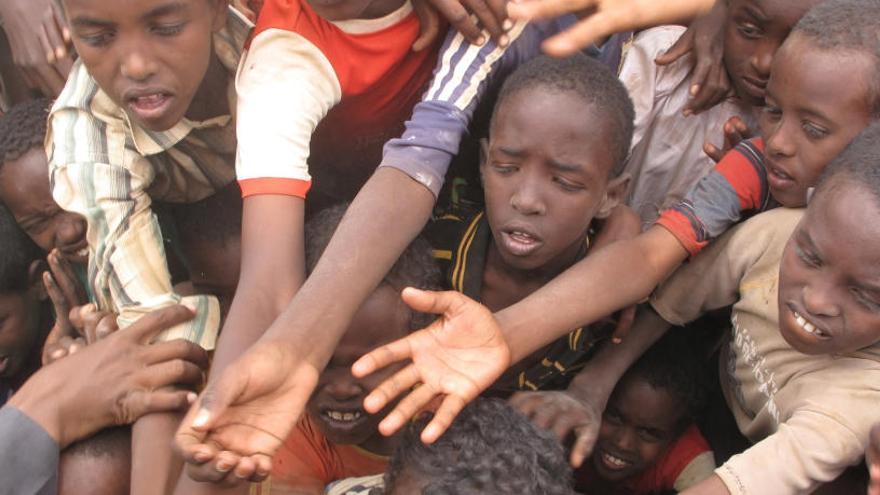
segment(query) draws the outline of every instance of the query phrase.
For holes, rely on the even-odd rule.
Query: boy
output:
[[[84,216],[61,209],[52,197],[47,171],[48,165],[43,145],[46,133],[46,123],[51,102],[46,99],[36,99],[15,106],[0,119],[0,201],[7,207],[26,234],[46,253],[56,249],[69,260],[78,265],[86,265],[88,258],[88,246],[86,238],[86,222]]]
[[[685,336],[667,335],[650,349],[628,370],[616,387],[604,412],[596,446],[590,459],[575,472],[576,489],[584,493],[626,493],[636,495],[653,493],[680,492],[711,476],[715,466],[713,453],[694,422],[704,405],[706,398],[705,385],[701,379],[701,364]],[[512,401],[515,407],[528,416],[542,419],[536,426],[553,431],[563,440],[577,423],[577,419],[555,407],[557,395],[566,392],[528,393],[518,394]]]
[[[130,491],[131,453],[131,428],[127,426],[116,426],[102,430],[94,435],[70,445],[61,452],[59,461],[58,488],[58,495],[78,495],[82,494],[99,495],[128,495]]]
[[[486,210],[465,216],[445,215],[428,227],[428,237],[444,267],[449,287],[484,303],[493,312],[514,304],[590,253],[595,237],[592,227],[595,219],[605,219],[624,196],[629,177],[620,173],[631,141],[633,109],[625,88],[606,67],[582,54],[564,60],[542,56],[527,62],[505,81],[493,112],[488,141],[483,140],[481,170]],[[494,388],[498,393],[565,387],[572,372],[584,364],[601,335],[600,329],[579,328],[511,369]]]
[[[678,237],[664,226],[664,220],[635,239],[622,241],[588,258],[528,298],[496,315],[515,358],[545,343],[550,335],[560,335],[565,325],[588,322],[649,294],[656,284],[687,257],[690,249],[699,250],[706,241],[737,221],[741,214],[770,207],[772,198],[787,206],[801,206],[821,170],[854,136],[880,113],[880,96],[874,83],[878,64],[876,26],[880,19],[880,6],[876,2],[861,0],[829,0],[813,9],[801,20],[775,57],[767,91],[768,106],[761,119],[762,134],[765,138],[769,162],[765,165],[759,145],[744,143],[698,184],[691,200],[686,199],[682,208],[674,210],[680,220],[669,227],[685,234]],[[465,312],[459,305],[456,319],[447,319],[447,341],[460,349],[466,348],[459,326],[475,320],[481,308],[470,304]],[[715,222],[704,229],[689,216],[680,215],[690,211],[715,215]],[[552,303],[553,313],[543,314],[541,310]],[[436,382],[442,378],[434,369],[431,379]],[[827,67],[834,70],[816,71],[814,67]],[[497,332],[499,327],[488,325],[488,331]],[[539,323],[542,332],[533,331]],[[393,426],[400,424],[398,415]]]
[[[306,413],[278,452],[270,478],[252,492],[262,494],[291,492],[322,494],[327,484],[343,478],[383,473],[398,438],[381,436],[376,426],[383,415],[366,413],[362,408],[363,399],[378,382],[377,378],[355,379],[350,372],[351,363],[377,346],[402,337],[428,323],[424,314],[412,312],[399,300],[399,291],[408,286],[436,288],[439,282],[439,273],[426,242],[420,239],[410,245],[379,286],[357,312],[351,326],[336,349],[330,363],[320,376],[317,386],[306,408]],[[312,269],[332,236],[348,205],[342,204],[317,213],[310,221],[306,230],[307,268]],[[385,377],[390,377],[397,369],[389,369]],[[247,493],[246,487],[240,487],[238,492]]]
[[[51,326],[51,314],[41,276],[45,267],[43,253],[21,230],[7,209],[0,204],[0,250],[3,254],[0,258],[0,403],[5,403],[6,399],[39,367],[42,344]]]
[[[535,494],[554,495],[572,494],[570,469],[567,465],[560,445],[547,433],[539,430],[504,402],[490,399],[479,399],[464,409],[445,435],[432,445],[425,445],[418,439],[418,433],[426,422],[423,418],[409,426],[391,460],[390,466],[384,477],[385,493],[391,495],[454,493],[505,495]]]
[[[876,244],[880,239],[880,168],[880,125],[870,125],[827,169],[805,213],[800,210],[781,209],[754,218],[726,236],[664,284],[652,298],[653,308],[669,324],[682,324],[707,311],[733,303],[732,332],[721,354],[720,373],[724,395],[742,433],[756,444],[727,461],[713,477],[696,487],[692,493],[800,493],[814,490],[819,484],[833,480],[848,466],[859,462],[867,445],[880,383],[880,314],[876,288],[880,281]]]

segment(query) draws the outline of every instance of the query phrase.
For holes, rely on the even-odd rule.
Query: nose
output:
[[[124,48],[125,52],[120,69],[122,76],[133,81],[140,82],[148,81],[157,71],[155,59],[148,53],[146,49],[136,43],[129,43]]]
[[[326,393],[335,400],[342,402],[353,399],[363,394],[364,388],[359,383],[349,372],[347,377],[343,373],[339,373],[328,381],[325,387]]]
[[[85,219],[77,214],[65,214],[56,231],[55,247],[62,249],[67,246],[76,246],[84,237],[86,228]]]
[[[760,44],[751,58],[750,63],[760,77],[766,80],[770,75],[771,67],[773,58],[779,46],[778,44],[769,42]]]
[[[840,315],[840,308],[836,301],[834,294],[834,288],[831,283],[821,280],[815,282],[807,285],[803,289],[803,298],[805,309],[813,315],[828,317],[836,317]]]
[[[536,177],[525,176],[519,182],[511,197],[511,206],[518,212],[523,215],[543,215],[546,209],[545,204],[541,197],[538,184],[540,183]]]
[[[614,444],[619,451],[628,452],[634,450],[636,441],[636,431],[632,428],[623,427],[616,430],[613,439]]]
[[[794,156],[796,148],[790,132],[788,119],[783,114],[778,122],[772,123],[767,130],[765,143],[766,151],[769,155],[777,158],[781,158]]]

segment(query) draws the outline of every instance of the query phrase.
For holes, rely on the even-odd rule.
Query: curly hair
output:
[[[0,253],[4,253],[0,257],[0,292],[22,292],[27,290],[29,286],[29,272],[31,264],[36,260],[42,259],[44,254],[40,249],[25,233],[18,225],[10,211],[0,203]]]
[[[37,148],[42,148],[47,130],[47,123],[49,108],[52,102],[44,97],[14,105],[0,120],[0,167],[4,163],[17,159],[32,149]]]
[[[627,90],[613,72],[600,62],[582,54],[576,54],[570,57],[562,58],[540,56],[525,63],[506,79],[498,96],[492,118],[493,123],[501,104],[512,95],[526,89],[539,88],[543,90],[571,93],[591,106],[592,111],[583,117],[592,120],[599,118],[611,131],[611,142],[609,146],[613,153],[614,166],[610,176],[617,176],[623,171],[630,149],[633,132],[635,114],[633,104]]]
[[[700,354],[694,350],[685,334],[672,330],[657,342],[630,367],[619,383],[637,377],[643,379],[655,389],[661,389],[666,391],[684,406],[684,414],[679,428],[682,428],[693,422],[706,405],[708,392],[701,361],[696,357]]]
[[[877,205],[880,205],[880,121],[868,126],[826,167],[819,181],[814,197],[840,187],[861,187],[871,193]]]
[[[870,92],[868,105],[874,118],[880,117],[880,3],[876,0],[826,0],[811,9],[798,21],[791,34],[804,36],[822,50],[845,50],[863,54],[872,59],[874,66],[867,82]]]
[[[426,482],[422,491],[423,495],[487,494],[496,495],[521,495],[525,494],[566,495],[572,494],[572,473],[561,446],[550,433],[541,431],[506,403],[500,400],[478,398],[461,412],[444,435],[431,445],[423,444],[418,436],[429,420],[424,417],[410,424],[392,457],[385,475],[386,493],[392,490],[395,482],[403,472]]]
[[[433,257],[431,248],[427,241],[419,236],[407,247],[386,275],[382,281],[398,292],[409,286],[421,289],[439,289],[441,278],[439,267]],[[305,249],[307,274],[311,274],[331,239],[350,204],[344,203],[319,211],[305,226]],[[431,315],[414,312],[411,319],[411,329],[416,330],[428,325],[435,317]]]

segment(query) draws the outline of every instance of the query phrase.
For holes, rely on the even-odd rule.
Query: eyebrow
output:
[[[160,17],[181,12],[188,10],[188,5],[178,0],[155,7],[141,16],[141,20],[148,20],[153,18]],[[71,25],[77,27],[111,27],[117,25],[114,22],[86,16],[78,16],[71,20]]]
[[[769,18],[753,5],[745,5],[742,9],[744,12],[752,17],[756,20],[762,23],[766,23],[769,19]]]
[[[567,172],[583,172],[584,168],[577,164],[569,163],[565,163],[554,160],[550,160],[549,162],[552,168],[560,171]]]
[[[516,157],[521,157],[525,155],[525,151],[504,147],[498,146],[495,150],[509,156]]]

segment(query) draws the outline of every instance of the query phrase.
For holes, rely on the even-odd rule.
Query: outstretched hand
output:
[[[529,20],[552,18],[569,13],[575,13],[580,17],[580,21],[567,30],[545,41],[543,45],[544,51],[553,56],[568,56],[589,45],[612,34],[656,25],[674,23],[697,15],[708,10],[713,6],[714,0],[667,0],[662,2],[655,0],[519,0],[508,5],[508,13],[512,19]]]
[[[420,435],[423,442],[432,443],[443,434],[463,407],[499,378],[510,364],[510,351],[499,326],[488,308],[455,291],[435,292],[406,288],[402,294],[404,301],[416,311],[441,315],[433,324],[406,337],[374,350],[353,364],[352,373],[358,377],[363,377],[393,363],[410,359],[412,363],[381,384],[365,398],[364,407],[369,413],[377,413],[399,396],[409,392],[379,425],[380,433],[390,435],[397,431],[435,399],[439,398],[441,402],[433,418]]]
[[[217,478],[223,478],[225,473],[234,472],[239,478],[258,481],[268,476],[272,466],[271,459],[295,426],[317,382],[321,367],[303,359],[289,343],[262,340],[258,342],[237,360],[223,370],[218,379],[210,383],[184,419],[176,434],[175,441],[178,450],[189,465],[204,473],[206,465],[211,466],[218,474]]]
[[[738,116],[733,116],[727,120],[723,127],[724,137],[723,145],[721,149],[708,142],[704,144],[704,151],[711,159],[717,163],[730,151],[742,141],[753,137],[754,131]]]
[[[574,435],[574,442],[570,455],[570,462],[573,468],[577,468],[581,466],[584,460],[592,451],[597,439],[602,417],[602,408],[591,402],[582,399],[566,391],[550,391],[546,392],[520,392],[514,395],[510,400],[511,405],[529,419],[539,428],[553,432],[561,442],[565,442],[570,435]]]

